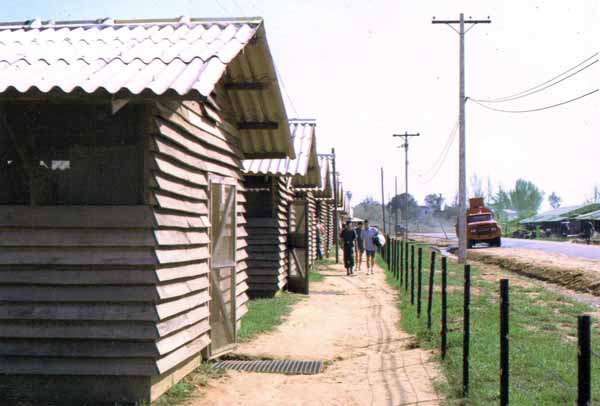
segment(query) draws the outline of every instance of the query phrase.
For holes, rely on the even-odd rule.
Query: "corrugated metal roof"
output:
[[[321,186],[319,190],[315,195],[317,198],[328,199],[334,199],[333,193],[331,173],[332,175],[332,163],[328,157],[319,155],[318,158],[320,170],[321,182]]]
[[[599,210],[591,212],[576,217],[576,219],[581,220],[600,220],[600,210]]]
[[[549,222],[560,221],[569,217],[569,213],[582,208],[586,206],[586,204],[582,205],[562,207],[545,212],[522,220],[518,223],[524,224],[526,223],[530,223]]]
[[[316,152],[316,133],[315,135],[316,124],[314,120],[290,120],[289,125],[296,155],[295,159],[286,158],[284,159],[252,159],[243,161],[244,171],[249,175],[263,175],[286,176],[292,176],[294,180],[294,187],[299,188],[313,188],[321,186],[321,175]]]
[[[283,101],[261,18],[244,19],[213,19],[149,20],[101,22],[96,21],[22,24],[2,23],[0,27],[0,93],[11,95],[38,93],[47,94],[73,93],[118,95],[124,97],[137,95],[210,97],[223,77],[234,84],[256,84],[258,88],[226,87],[239,122],[270,123],[278,128],[240,130],[242,137],[242,149],[247,155],[284,156],[294,157]]]

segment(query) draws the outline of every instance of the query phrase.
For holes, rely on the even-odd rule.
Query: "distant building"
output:
[[[582,223],[587,220],[592,221],[597,231],[600,226],[600,203],[594,203],[574,206],[561,207],[521,220],[519,223],[529,228],[538,227],[544,230],[548,230],[553,234],[566,234],[570,235],[579,234],[582,229]]]

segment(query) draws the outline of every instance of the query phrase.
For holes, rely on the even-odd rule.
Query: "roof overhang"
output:
[[[313,120],[299,120],[291,119],[289,122],[289,127],[292,137],[296,154],[296,159],[249,159],[243,161],[244,171],[247,175],[256,175],[285,176],[292,178],[292,185],[295,190],[303,190],[318,191],[321,187],[322,183],[321,174],[318,157],[316,151],[316,122]]]
[[[23,101],[46,100],[82,103],[110,103],[117,106],[129,102],[146,102],[170,100],[202,100],[212,104],[219,111],[219,97],[227,97],[231,103],[233,111],[227,113],[241,137],[241,148],[246,158],[296,158],[281,92],[278,82],[274,63],[268,46],[263,20],[259,18],[211,19],[181,18],[174,19],[140,20],[40,21],[35,20],[17,23],[0,23],[0,100]]]

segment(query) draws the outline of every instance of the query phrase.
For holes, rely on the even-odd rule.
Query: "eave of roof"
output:
[[[83,102],[89,97],[105,99],[109,102],[116,98],[154,100],[159,99],[214,100],[215,92],[220,92],[231,100],[244,154],[248,157],[295,157],[282,96],[265,32],[263,19],[249,18],[122,20],[103,19],[99,20],[43,22],[37,20],[14,23],[0,23],[0,97],[4,100],[44,100],[62,98]]]
[[[316,151],[316,124],[314,120],[301,120],[289,119],[290,132],[292,136],[296,153],[296,159],[265,159],[243,160],[245,174],[252,175],[291,176],[293,187],[298,190],[318,190],[321,186],[321,171]]]

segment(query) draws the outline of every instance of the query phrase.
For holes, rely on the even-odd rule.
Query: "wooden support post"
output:
[[[500,406],[507,406],[509,403],[509,320],[509,283],[508,279],[501,279],[500,282]]]
[[[411,259],[411,304],[414,305],[415,288],[414,283],[415,275],[415,271],[414,267],[415,263],[414,264],[415,257],[414,259],[415,254],[414,249],[414,245],[410,245]]]
[[[420,318],[421,313],[421,309],[422,287],[422,247],[418,247],[418,266],[417,271],[418,269],[417,276],[418,276],[417,281],[417,317]]]
[[[405,291],[408,291],[409,281],[409,246],[408,241],[405,240],[404,245],[405,243],[405,250],[404,248],[405,254],[405,260],[404,264],[405,270]]]
[[[446,356],[447,346],[447,258],[442,256],[442,280],[441,303],[441,356],[444,360]]]
[[[427,329],[431,329],[432,322],[431,318],[432,304],[433,295],[434,291],[433,287],[434,287],[435,262],[436,258],[436,252],[432,250],[430,260],[430,271],[428,295],[427,319]]]
[[[470,265],[466,264],[464,267],[464,295],[463,336],[463,396],[468,398],[469,386],[469,355],[470,333]]]
[[[578,317],[578,393],[577,406],[586,406],[590,405],[591,399],[591,322],[589,315],[583,315]]]

